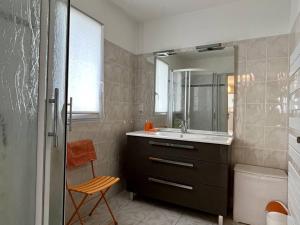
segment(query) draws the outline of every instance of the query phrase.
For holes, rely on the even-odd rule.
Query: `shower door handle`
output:
[[[54,111],[53,126],[53,130],[52,132],[48,132],[48,136],[49,136],[53,137],[54,141],[54,147],[57,147],[58,145],[58,137],[57,133],[58,125],[58,109],[59,93],[59,89],[57,88],[55,88],[54,94],[54,98],[50,99],[49,98],[49,103],[54,104]]]
[[[72,131],[72,118],[73,116],[72,115],[73,111],[72,113],[73,107],[73,99],[74,98],[70,97],[70,101],[67,105],[69,106],[69,121],[67,125],[69,125],[69,131]]]

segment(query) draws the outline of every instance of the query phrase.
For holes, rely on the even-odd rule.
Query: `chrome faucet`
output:
[[[179,126],[181,128],[181,132],[183,133],[187,133],[187,121],[186,120],[182,120]]]

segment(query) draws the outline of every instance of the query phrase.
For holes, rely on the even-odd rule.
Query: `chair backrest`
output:
[[[67,166],[70,167],[75,167],[83,165],[97,159],[96,154],[95,148],[92,140],[86,139],[88,140],[83,140],[72,142],[67,143]]]

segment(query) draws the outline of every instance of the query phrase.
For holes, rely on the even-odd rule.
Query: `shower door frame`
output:
[[[173,128],[173,122],[174,102],[174,73],[177,72],[183,72],[185,73],[181,75],[184,75],[184,97],[183,116],[183,121],[187,122],[189,128],[189,121],[190,103],[190,72],[185,70],[171,70],[170,73],[170,85],[169,92],[168,97],[169,95],[170,100],[168,103],[168,119],[167,117],[169,127]],[[187,82],[189,82],[189,86],[187,86]],[[189,87],[189,89],[186,88]]]
[[[47,195],[46,185],[51,185],[47,182],[46,165],[49,160],[47,157],[47,152],[52,152],[52,146],[46,143],[52,138],[47,135],[49,127],[47,119],[47,111],[49,100],[53,96],[49,96],[48,92],[49,78],[51,75],[49,71],[49,59],[50,57],[49,52],[50,44],[49,46],[50,36],[50,11],[51,9],[50,4],[51,0],[41,0],[40,13],[40,34],[39,65],[38,97],[38,121],[37,128],[38,132],[37,143],[37,150],[36,193],[35,220],[35,225],[48,225],[49,219],[45,210],[48,204],[46,195]],[[70,0],[67,0],[68,4],[68,7],[70,7]],[[66,89],[67,87],[67,77],[66,79]],[[61,221],[61,224],[64,224],[64,221]],[[63,213],[64,216],[64,210]]]
[[[40,65],[38,89],[38,122],[37,153],[37,157],[36,190],[36,196],[35,225],[39,225],[43,224],[44,204],[44,172],[45,158],[46,126],[46,110],[47,88],[47,83],[48,51],[48,32],[49,4],[49,0],[41,0],[40,21],[40,38],[39,63]]]

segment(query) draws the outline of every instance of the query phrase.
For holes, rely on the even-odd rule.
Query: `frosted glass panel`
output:
[[[34,224],[35,216],[35,197],[36,175],[37,133],[38,88],[39,63],[40,19],[40,0],[31,0],[13,1],[5,0],[0,2],[0,24],[1,30],[0,47],[1,51],[0,58],[0,224],[11,225],[30,225]]]
[[[156,62],[156,76],[155,95],[155,112],[158,113],[166,113],[168,110],[168,86],[169,72],[169,68],[168,64],[167,64],[161,60],[157,59]]]
[[[70,38],[69,61],[69,77],[68,96],[73,98],[73,113],[82,113],[86,112],[95,113],[100,112],[100,96],[103,66],[102,62],[103,58],[102,53],[102,25],[98,22],[88,16],[73,8],[71,8],[70,21]]]

